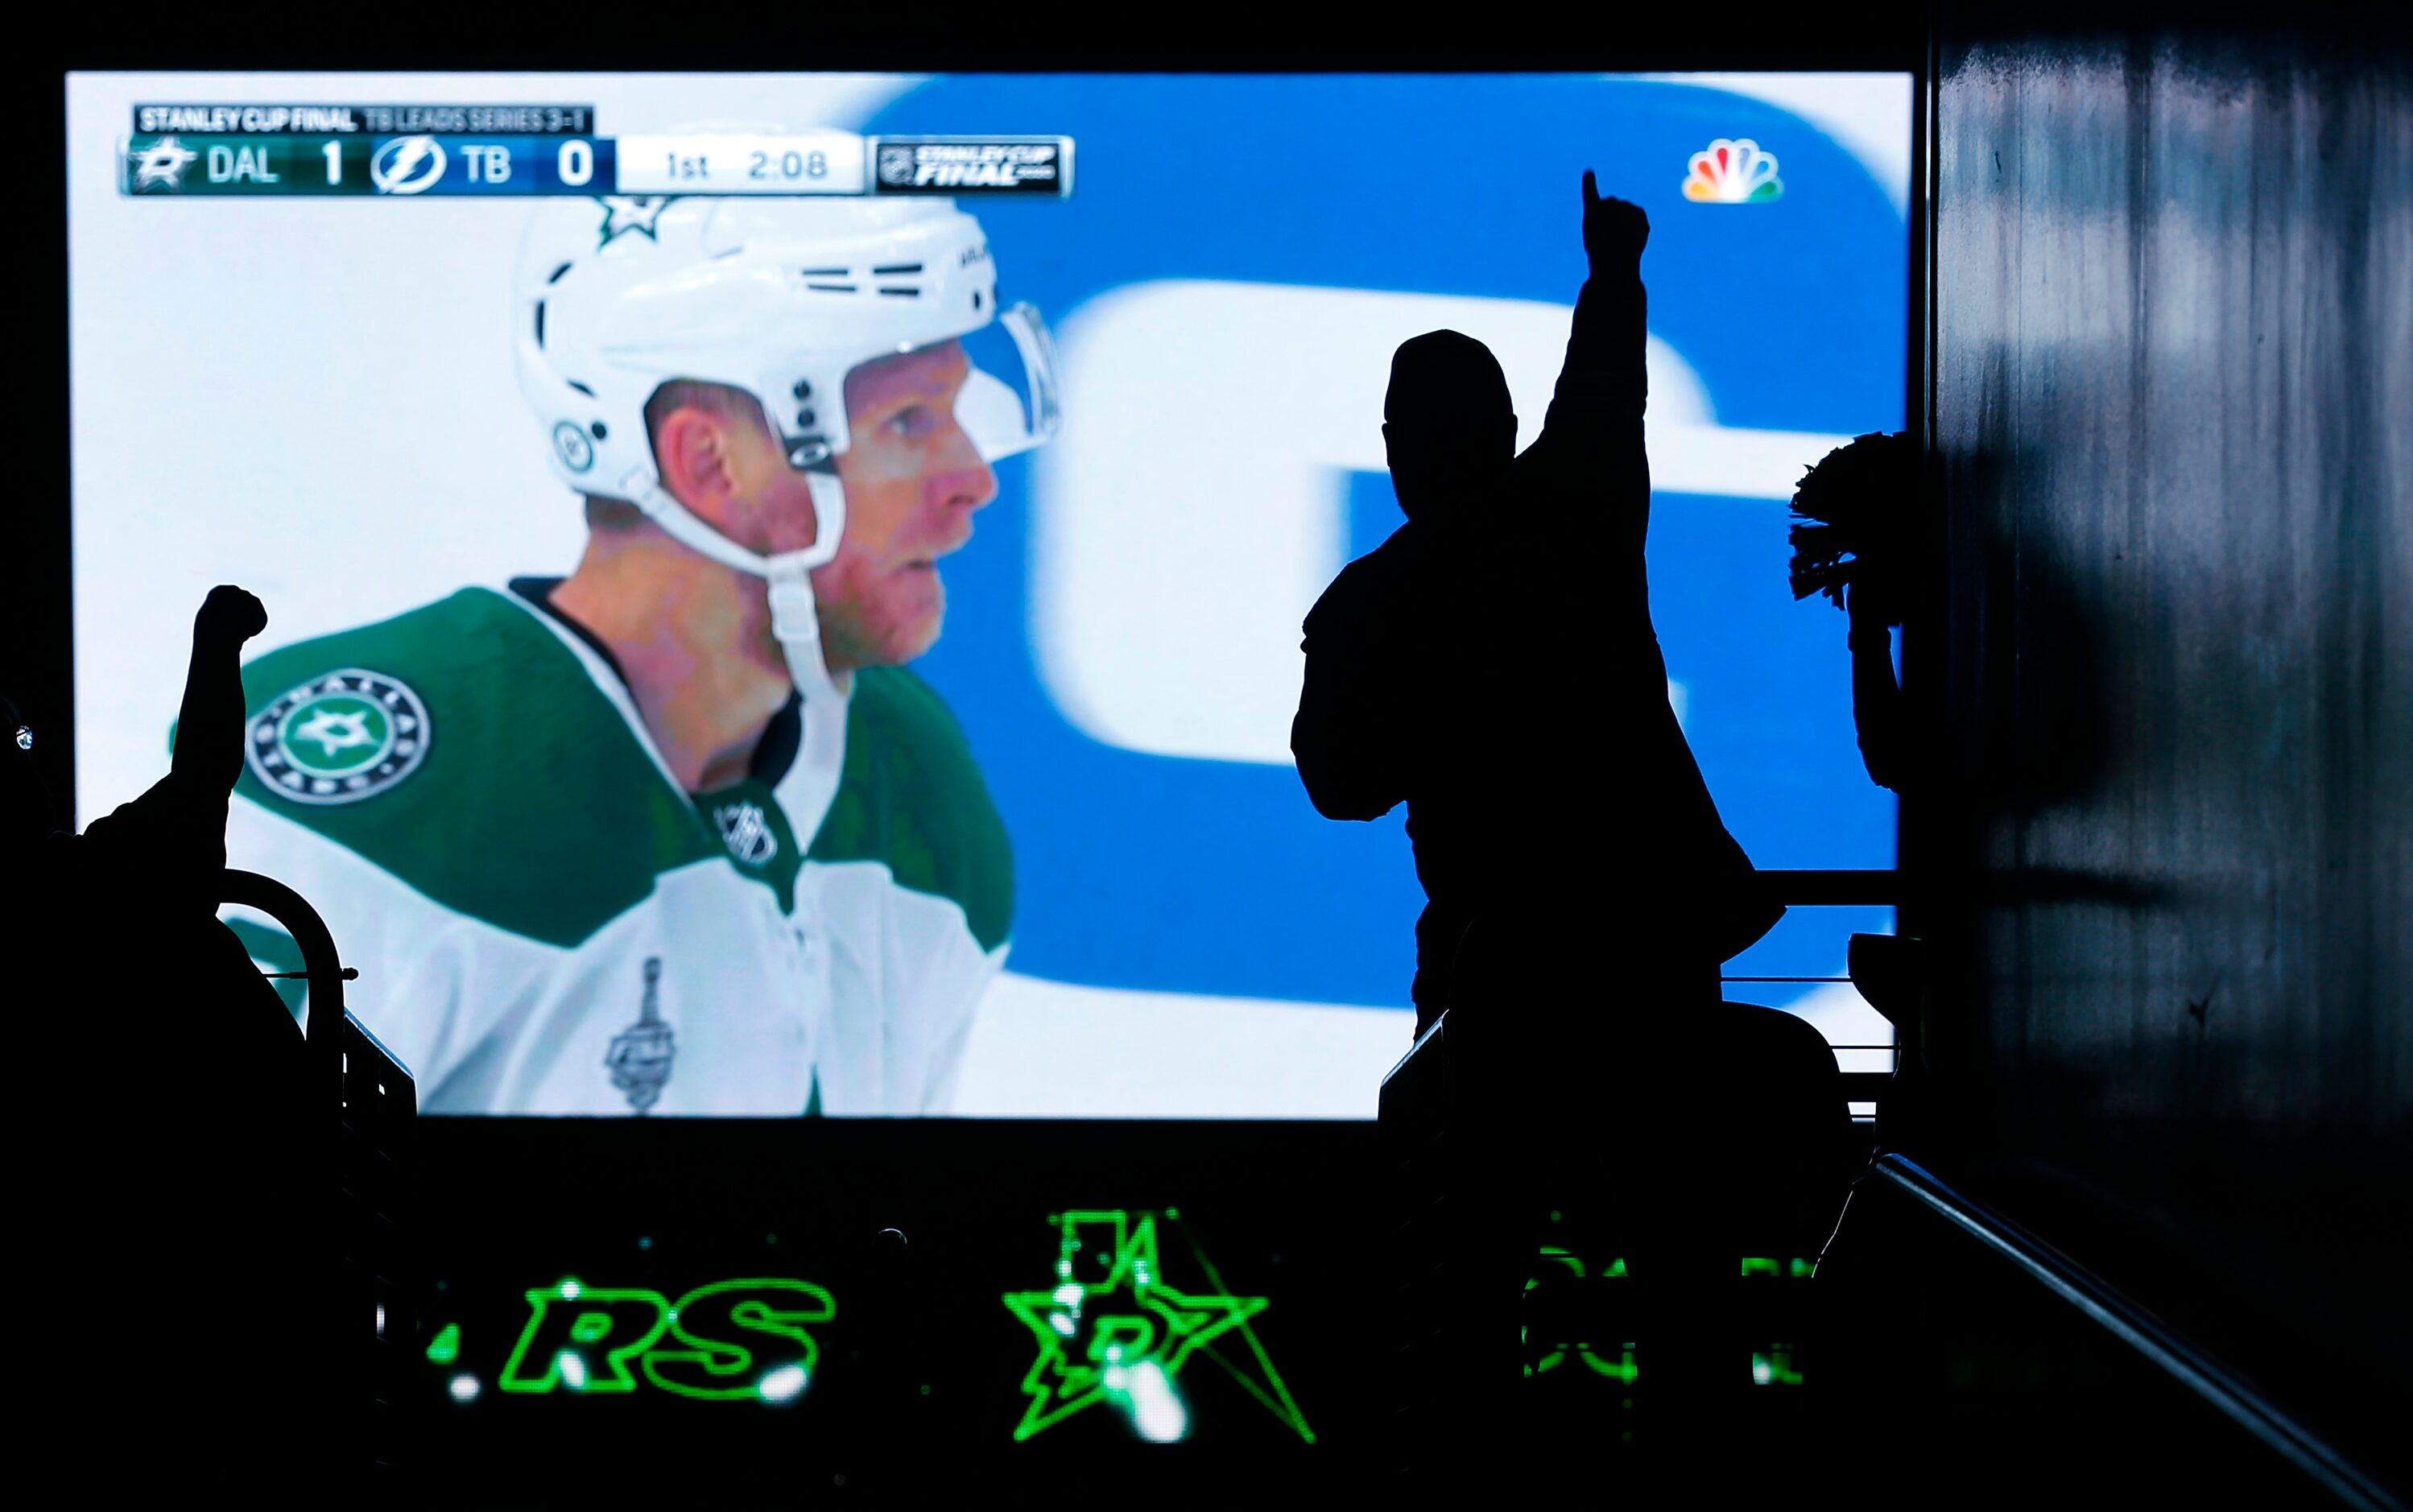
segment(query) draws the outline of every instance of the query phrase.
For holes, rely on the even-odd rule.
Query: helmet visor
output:
[[[1054,346],[1036,308],[1024,302],[1001,311],[994,322],[958,338],[971,367],[955,404],[955,418],[985,460],[994,461],[1028,451],[1051,439],[1061,423]]]
[[[993,462],[1040,446],[1055,435],[1061,422],[1053,344],[1037,310],[1026,303],[999,312],[996,319],[970,333],[899,348],[861,362],[847,371],[844,382],[848,434],[859,435],[869,417],[898,407],[928,418],[922,407],[935,382],[955,384],[951,419],[984,461]],[[812,384],[807,379],[792,389],[805,407],[795,415],[804,431],[785,433],[791,465],[802,468],[830,467],[833,450],[827,437],[813,432]],[[765,418],[777,426],[782,417],[765,406]],[[772,390],[789,386],[782,377],[772,383]]]

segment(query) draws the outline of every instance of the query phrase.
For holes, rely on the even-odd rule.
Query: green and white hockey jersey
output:
[[[385,622],[279,649],[245,667],[247,760],[228,826],[228,863],[291,884],[325,916],[344,962],[360,969],[347,1005],[413,1070],[425,1112],[512,1114],[920,1114],[946,1111],[975,1011],[1006,954],[1014,882],[1006,834],[957,725],[931,689],[902,668],[858,671],[845,705],[842,742],[793,701],[765,736],[749,778],[715,793],[687,794],[669,774],[615,669],[599,648],[540,604],[547,585],[517,583],[510,592],[472,588]],[[299,967],[293,944],[258,919],[229,916],[259,960]]]

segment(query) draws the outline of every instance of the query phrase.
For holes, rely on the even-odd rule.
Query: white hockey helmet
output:
[[[1030,305],[998,308],[995,269],[980,224],[948,200],[739,197],[608,197],[547,200],[539,208],[524,242],[515,282],[515,342],[521,388],[541,425],[555,473],[578,492],[629,500],[690,549],[772,582],[775,629],[793,661],[817,635],[805,572],[834,556],[844,528],[844,499],[834,463],[850,446],[844,378],[866,361],[960,340],[974,367],[955,407],[957,420],[985,460],[1003,458],[1049,439],[1060,422],[1052,348],[1044,323]],[[765,556],[719,535],[661,488],[644,410],[660,385],[677,378],[722,383],[754,394],[792,465],[806,471],[817,511],[816,541],[807,550]],[[816,647],[798,682],[825,680]]]

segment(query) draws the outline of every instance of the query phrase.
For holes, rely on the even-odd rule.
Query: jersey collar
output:
[[[612,699],[666,776],[669,769],[657,750],[636,710],[624,671],[606,645],[592,630],[557,608],[551,596],[564,580],[557,576],[521,576],[509,579],[510,598],[539,612],[537,616],[558,635],[566,631],[585,653],[588,672]],[[792,690],[788,700],[768,724],[750,759],[748,778],[774,789],[791,771],[799,751],[802,730],[802,695]],[[609,676],[609,683],[597,674],[597,662]]]

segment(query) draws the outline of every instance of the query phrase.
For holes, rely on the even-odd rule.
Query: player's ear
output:
[[[663,487],[681,504],[716,527],[726,526],[727,502],[738,490],[730,426],[721,419],[699,408],[680,406],[662,418],[653,441]]]

